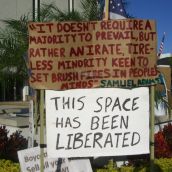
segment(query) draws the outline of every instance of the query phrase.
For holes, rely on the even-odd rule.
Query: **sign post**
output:
[[[154,172],[154,128],[155,118],[154,120],[155,116],[154,110],[155,104],[154,106],[155,99],[154,101],[155,90],[155,86],[151,86],[150,89],[150,107],[151,111],[150,116],[150,168],[151,172]]]
[[[104,13],[105,17],[102,19],[107,20],[109,19],[109,0],[105,0],[105,15]]]
[[[40,171],[43,172],[44,170],[44,155],[43,157],[44,153],[44,149],[45,147],[44,140],[44,132],[45,134],[44,129],[44,118],[45,120],[44,115],[45,117],[44,108],[44,90],[40,90]]]
[[[40,172],[43,172],[44,170],[44,146],[45,148],[44,141],[44,118],[45,120],[44,115],[45,117],[44,110],[44,90],[36,90],[35,106],[35,110],[36,120],[37,120],[38,115],[41,115],[40,116]],[[34,0],[32,1],[33,7],[33,21],[38,20],[36,21],[40,21],[40,7],[41,3],[40,1],[42,0]],[[38,95],[40,96],[39,99],[39,104],[37,103],[38,99]],[[38,113],[38,105],[39,107],[39,114]],[[36,125],[37,125],[37,121],[36,121]],[[37,126],[36,127],[37,130]]]

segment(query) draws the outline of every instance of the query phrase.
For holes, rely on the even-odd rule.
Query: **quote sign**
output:
[[[40,89],[45,89],[62,90],[80,88],[111,87],[132,87],[150,85],[158,83],[159,79],[157,76],[157,71],[156,67],[157,55],[156,51],[157,47],[157,38],[155,26],[155,21],[151,20],[133,19],[127,19],[123,20],[108,20],[100,21],[78,22],[50,22],[44,23],[30,22],[28,27],[29,31],[29,47],[28,52],[29,56],[30,84],[33,88]]]
[[[111,88],[79,89],[60,91],[46,90],[46,116],[47,138],[47,151],[49,156],[53,158],[57,156],[62,157],[78,157],[101,156],[109,156],[132,155],[149,153],[149,89],[145,87],[139,87],[141,88],[130,89]]]

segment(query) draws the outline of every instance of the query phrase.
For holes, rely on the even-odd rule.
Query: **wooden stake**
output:
[[[151,86],[150,91],[150,114],[151,112],[150,117],[150,171],[153,172],[154,172],[154,157],[155,159],[154,154],[154,128],[155,118],[154,107],[154,103],[155,99],[154,101],[155,90],[155,86]]]
[[[44,140],[44,114],[45,116],[44,111],[44,90],[41,90],[39,91],[40,95],[40,102],[39,106],[40,122],[40,172],[44,172],[44,145],[45,147]],[[37,21],[40,21],[40,7],[41,3],[40,1],[42,0],[34,0],[33,2],[34,12],[37,12],[37,16],[32,17],[35,18],[37,18]],[[38,95],[39,94],[35,95],[38,96]],[[37,92],[38,94],[38,91]]]
[[[40,172],[43,172],[44,170],[44,144],[45,146],[44,141],[44,90],[40,90]]]
[[[109,18],[109,0],[105,0],[105,12],[104,16],[105,14],[104,20],[108,20]]]

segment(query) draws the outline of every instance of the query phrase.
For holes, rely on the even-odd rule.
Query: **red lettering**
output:
[[[47,82],[48,74],[49,73],[31,73],[30,80],[31,83],[40,82]]]
[[[70,57],[75,56],[73,57],[77,56],[81,56],[84,55],[84,46],[80,47],[75,47],[77,48],[71,47],[69,55]]]
[[[82,81],[74,82],[62,83],[61,88],[61,90],[69,89],[82,88],[92,88],[94,83],[94,81],[93,80],[90,80],[86,81]]]
[[[145,76],[143,77],[152,76],[156,76],[157,75],[157,71],[156,68],[152,67],[154,68],[131,68],[129,71],[129,77],[142,77]]]
[[[129,43],[125,45],[128,47],[128,53],[133,54],[150,54],[151,52],[150,44],[142,44],[144,43],[137,44]]]
[[[52,70],[52,67],[53,61],[49,60],[50,61],[45,60],[41,60],[43,61],[39,60],[35,62],[35,63],[30,61],[30,68],[32,71],[35,70],[50,70],[48,71]]]
[[[113,66],[118,67],[130,67],[135,66],[135,58],[132,58],[127,57],[123,58],[112,58],[112,67],[115,67]]]
[[[53,57],[65,57],[65,49],[63,48],[30,48],[29,50],[29,54],[30,58],[35,57],[46,57],[44,56]]]

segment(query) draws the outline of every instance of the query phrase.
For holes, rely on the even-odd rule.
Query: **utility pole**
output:
[[[36,113],[37,113],[36,115],[38,116],[38,112],[40,115],[40,172],[43,172],[44,170],[44,150],[45,146],[44,141],[44,114],[45,116],[44,109],[44,90],[36,90],[36,96],[35,105]],[[33,21],[41,22],[40,21],[40,0],[33,0]],[[39,106],[39,113],[38,111],[38,105]],[[40,95],[39,98],[39,100],[38,99],[38,95]],[[37,102],[38,100],[39,102],[39,104],[37,104]]]
[[[73,12],[74,10],[74,0],[68,0],[68,12]]]
[[[32,9],[33,21],[40,21],[40,0],[32,0]]]

